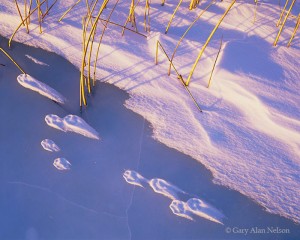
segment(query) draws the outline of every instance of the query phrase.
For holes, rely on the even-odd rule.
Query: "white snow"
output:
[[[45,66],[49,66],[49,65],[41,61],[40,61],[32,56],[31,56],[27,54],[25,56],[29,59],[35,63],[39,65]]]
[[[148,182],[148,180],[146,179],[138,173],[134,171],[130,170],[126,170],[123,175],[124,179],[130,184],[142,187],[144,187],[143,183],[144,184]]]
[[[37,92],[42,95],[56,102],[63,104],[65,103],[65,98],[58,92],[57,91],[46,84],[42,82],[27,74],[22,74],[17,77],[18,82],[24,87],[32,90],[33,91]]]
[[[60,151],[60,149],[53,140],[48,139],[44,139],[41,143],[42,147],[46,150],[52,152],[56,152]]]
[[[173,200],[169,206],[173,213],[178,216],[191,220],[193,220],[193,219],[189,210],[186,203],[182,201],[178,200]]]
[[[70,170],[71,163],[67,160],[64,158],[58,158],[54,160],[53,164],[58,170],[62,170],[62,171],[66,170]]]
[[[155,178],[148,180],[136,171],[130,170],[126,170],[123,175],[123,176],[127,183],[138,186],[143,187],[150,186],[154,192],[162,195],[172,200],[170,207],[171,211],[176,215],[193,221],[192,215],[196,215],[207,220],[222,224],[222,220],[225,216],[218,210],[209,204],[202,200],[198,198],[192,198],[185,202],[180,199],[179,193],[183,193],[187,195],[184,191],[180,189],[176,186],[170,183],[163,179]]]
[[[176,199],[178,199],[178,192],[183,192],[180,189],[168,182],[162,179],[156,178],[149,180],[149,184],[155,193],[161,194],[173,200]]]
[[[170,147],[189,155],[206,166],[213,174],[215,183],[222,184],[236,190],[253,199],[269,211],[300,222],[300,180],[299,176],[300,166],[300,110],[299,33],[295,38],[290,48],[285,47],[295,24],[295,18],[289,18],[276,48],[272,45],[278,30],[274,24],[279,16],[280,10],[276,1],[259,2],[257,21],[253,24],[254,1],[236,1],[236,3],[207,48],[194,73],[189,89],[205,112],[200,114],[174,74],[167,76],[167,63],[165,57],[159,52],[159,66],[154,65],[156,39],[160,40],[169,55],[171,54],[182,34],[208,2],[201,2],[200,7],[190,12],[184,7],[180,7],[180,14],[176,15],[167,36],[163,33],[177,2],[167,2],[164,7],[160,6],[160,1],[154,1],[151,5],[151,21],[151,33],[146,40],[125,30],[125,36],[121,37],[121,28],[110,25],[102,42],[99,61],[98,78],[116,85],[130,93],[130,98],[126,102],[126,107],[141,115],[152,124],[154,138]],[[81,63],[81,17],[86,11],[84,1],[66,16],[66,20],[61,23],[57,21],[61,15],[74,1],[67,0],[58,2],[45,19],[43,34],[39,34],[36,18],[32,17],[31,32],[27,35],[24,28],[18,31],[14,39],[18,41],[58,53],[79,68]],[[185,79],[208,35],[228,5],[229,0],[217,3],[204,14],[187,35],[180,46],[174,60],[174,64]],[[0,9],[4,9],[0,14],[1,34],[10,36],[20,21],[12,1],[0,0]],[[123,24],[126,19],[129,3],[121,2],[110,20]],[[224,37],[224,43],[210,88],[206,87],[208,79],[219,45],[221,33]],[[143,1],[136,9],[138,29],[142,31],[143,13]],[[294,7],[294,15],[298,14],[300,5],[298,1]],[[110,2],[104,16],[111,8],[114,3]]]
[[[60,118],[59,116],[52,114],[48,114],[45,118],[46,123],[51,127],[52,127],[65,132],[73,132],[84,136],[90,138],[94,139],[99,140],[99,135],[95,129],[94,129],[80,117],[75,115],[68,115],[63,118]]]
[[[196,198],[191,198],[193,199],[189,199],[186,204],[187,205],[189,210],[194,214],[207,219],[214,222],[222,224],[221,219],[224,218],[224,215],[216,209],[210,205],[201,200]]]

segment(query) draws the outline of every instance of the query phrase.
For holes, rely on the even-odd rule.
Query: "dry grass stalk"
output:
[[[17,10],[21,20],[23,22],[23,26],[25,26],[25,23],[24,23],[22,15],[18,4],[17,0],[14,0],[16,5]]]
[[[62,21],[65,16],[77,5],[82,1],[80,0],[77,1],[77,2],[73,4],[70,8],[65,11],[58,21],[60,21],[58,22]]]
[[[173,19],[181,4],[183,0],[180,0],[171,17],[168,24],[166,29],[165,33],[166,35],[168,31]]]
[[[200,2],[200,0],[191,0],[189,7],[189,10],[195,9],[199,4]]]
[[[295,36],[300,24],[300,13],[299,13],[297,18],[295,27],[292,35],[287,45],[287,47],[290,47],[291,43]]]
[[[255,23],[256,19],[257,12],[258,4],[258,0],[254,0],[255,4],[254,16],[253,23]]]
[[[42,29],[41,25],[43,13],[42,14],[40,0],[37,0],[38,11],[38,15],[39,29],[40,33],[42,33]]]
[[[23,74],[27,74],[25,72],[17,63],[5,50],[0,47],[0,50],[3,54],[4,52],[4,55],[10,59],[17,67]]]
[[[188,85],[190,81],[194,71],[197,65],[197,64],[206,48],[214,34],[223,20],[230,10],[236,1],[237,0],[233,0],[227,9],[218,22],[212,31],[202,48],[195,62],[189,75],[187,80],[186,85]]]
[[[129,10],[129,14],[126,21],[124,25],[124,27],[122,31],[122,37],[124,34],[125,28],[128,23],[130,22],[135,29],[137,33],[138,30],[137,29],[135,17],[135,8],[136,8],[140,1],[140,0],[137,1],[136,5],[135,6],[134,0],[131,0],[130,8]]]
[[[171,65],[174,69],[176,73],[178,78],[185,89],[188,93],[192,99],[192,100],[199,111],[202,112],[202,110],[198,104],[194,97],[186,85],[182,77],[177,70],[174,65],[171,61],[165,50],[162,45],[159,41],[158,39],[157,41],[156,48],[156,52],[155,63],[157,66],[158,62],[158,52],[159,46],[167,58]]]
[[[29,22],[27,16],[28,15],[27,6],[27,0],[24,0],[24,15],[26,20],[25,23],[27,33],[29,33],[29,26],[28,28]]]
[[[112,9],[108,17],[106,23],[105,21],[104,27],[102,31],[102,33],[100,37],[98,45],[95,59],[94,64],[93,81],[93,86],[95,86],[96,76],[97,63],[99,55],[100,47],[100,46],[102,42],[103,37],[108,25],[110,19],[119,1],[120,0],[117,0]]]
[[[286,10],[286,8],[288,4],[289,0],[286,0],[285,4],[282,10],[279,18],[276,25],[278,27],[281,23],[282,18]]]
[[[91,47],[93,43],[91,42],[94,37],[95,31],[96,33],[96,28],[101,15],[108,1],[109,0],[104,0],[104,1],[101,6],[96,17],[89,34],[87,40],[85,40],[85,44],[83,41],[83,54],[81,67],[81,71],[80,80],[81,86],[80,94],[81,92],[80,103],[80,107],[82,107],[82,103],[86,106],[87,104],[85,96],[84,86],[84,82],[86,81],[84,74],[85,67],[85,63],[86,57],[90,43],[91,43]],[[87,25],[86,21],[83,21],[83,32],[87,31],[86,30],[86,25]]]
[[[292,9],[294,5],[296,0],[293,0],[285,17],[279,30],[273,45],[276,46],[279,39],[282,31],[289,16]]]
[[[100,19],[101,22],[106,22],[104,23],[108,22],[108,23],[119,27],[124,28],[127,30],[139,35],[144,37],[147,38],[147,37],[146,35],[136,31],[129,28],[125,27],[124,26],[114,22],[101,18]],[[104,25],[106,24],[101,23]]]
[[[213,74],[215,68],[219,55],[222,48],[223,40],[223,35],[222,35],[220,43],[220,46],[215,60],[210,76],[208,83],[208,84],[207,88],[211,87],[210,86]]]
[[[49,12],[57,2],[59,0],[55,0],[50,7],[48,6],[47,5],[47,10],[46,11],[43,15],[42,18],[42,22],[46,16],[46,14],[47,16]]]
[[[171,62],[172,62],[175,56],[177,50],[179,46],[183,39],[189,31],[193,26],[207,10],[207,9],[215,3],[215,0],[212,0],[208,6],[202,10],[195,20],[192,22],[185,32],[181,37],[176,46],[171,57]],[[168,75],[170,75],[171,69],[171,65],[170,63],[168,70]]]
[[[145,0],[145,5],[144,20],[144,29],[146,32],[150,32],[150,0]]]

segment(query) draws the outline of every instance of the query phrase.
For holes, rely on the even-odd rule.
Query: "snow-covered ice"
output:
[[[17,77],[18,82],[24,87],[39,93],[40,94],[56,102],[63,104],[65,103],[65,98],[58,92],[57,91],[46,84],[38,80],[27,74],[22,74]]]
[[[53,140],[47,139],[43,139],[45,140],[42,140],[41,144],[44,149],[51,152],[56,152],[60,151],[60,149]]]
[[[70,170],[71,163],[66,159],[64,158],[56,158],[53,163],[53,164],[58,170],[62,170],[62,171],[66,170]]]
[[[68,115],[63,118],[61,118],[58,116],[54,114],[50,114],[45,117],[45,121],[49,126],[65,132],[73,132],[84,136],[90,138],[94,139],[99,140],[99,135],[95,129],[94,129],[80,117],[75,115]]]

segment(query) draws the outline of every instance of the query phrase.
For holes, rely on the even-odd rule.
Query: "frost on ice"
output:
[[[45,66],[49,66],[49,65],[41,61],[40,61],[33,57],[27,54],[25,56],[29,59],[33,61],[35,63],[39,65]]]
[[[73,115],[68,115],[63,118],[60,118],[59,116],[52,114],[45,116],[45,120],[48,125],[52,127],[65,132],[69,131],[70,132],[74,132],[82,135],[86,137],[99,140],[99,136],[98,132],[87,123],[81,118],[79,116]]]
[[[27,74],[22,74],[17,77],[18,82],[24,87],[32,90],[58,103],[64,104],[65,102],[65,98],[58,92],[57,91],[46,84],[42,82],[39,81],[31,76]]]
[[[55,142],[49,139],[44,139],[41,143],[42,147],[46,150],[52,152],[56,152],[60,151],[60,149],[55,143]]]
[[[58,158],[54,160],[53,165],[59,170],[70,170],[71,163],[67,160],[64,158]]]

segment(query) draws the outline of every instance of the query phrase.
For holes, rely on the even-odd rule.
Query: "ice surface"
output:
[[[67,160],[64,158],[58,158],[54,160],[53,165],[59,170],[70,170],[71,163]]]
[[[44,139],[41,143],[42,147],[46,150],[52,152],[56,152],[60,151],[60,149],[55,143],[55,142],[49,139]]]
[[[143,176],[136,172],[132,170],[126,170],[123,175],[123,176],[127,183],[138,186],[143,187],[144,187],[145,183],[146,185],[148,180],[143,177]]]
[[[59,116],[52,114],[48,114],[45,118],[46,123],[50,126],[57,129],[62,131],[67,132],[67,131],[76,133],[84,136],[90,138],[100,140],[99,135],[95,129],[94,129],[81,118],[79,116],[73,115],[68,115],[63,118],[60,118]]]
[[[65,103],[65,98],[58,92],[57,91],[46,84],[42,82],[39,81],[31,76],[27,74],[22,74],[17,77],[18,82],[24,87],[32,90],[56,102],[63,104]]]
[[[27,54],[25,56],[29,59],[33,61],[35,63],[39,65],[45,66],[49,66],[49,65],[41,61],[40,61],[37,59]]]

